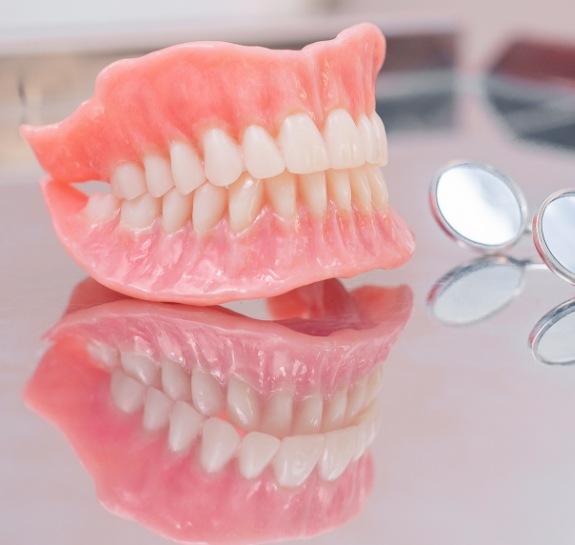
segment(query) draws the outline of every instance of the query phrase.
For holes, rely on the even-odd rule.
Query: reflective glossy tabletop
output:
[[[575,541],[575,435],[572,431],[575,397],[574,332],[568,321],[544,349],[564,365],[550,365],[535,358],[529,347],[534,326],[551,309],[575,296],[575,288],[542,267],[520,266],[511,286],[508,275],[465,276],[452,291],[445,291],[450,272],[481,257],[479,253],[459,247],[436,224],[429,208],[428,189],[438,170],[452,160],[486,161],[513,179],[525,194],[531,214],[550,193],[575,185],[575,95],[569,89],[516,75],[508,78],[500,65],[492,74],[472,74],[433,64],[416,70],[391,70],[381,81],[378,106],[388,130],[390,160],[384,171],[392,205],[407,220],[416,237],[417,249],[410,262],[396,271],[374,271],[337,283],[324,284],[277,302],[248,301],[229,305],[236,314],[117,302],[112,294],[84,281],[85,275],[59,246],[37,184],[38,167],[7,127],[3,134],[0,234],[0,317],[1,443],[0,542],[7,545],[133,543],[150,545],[173,542],[166,535],[208,542],[287,541],[302,535],[315,544],[475,544],[568,545]],[[218,456],[182,468],[181,460],[202,453],[169,453],[164,429],[151,439],[142,429],[140,408],[104,409],[110,386],[100,388],[105,365],[93,366],[94,353],[117,336],[145,339],[144,330],[157,339],[163,335],[174,352],[177,338],[194,341],[198,353],[234,359],[234,342],[249,352],[294,358],[298,350],[320,354],[326,338],[364,352],[347,364],[382,363],[380,388],[375,398],[380,419],[366,431],[354,420],[364,437],[376,430],[371,445],[337,477],[323,479],[330,463],[318,461],[307,478],[280,486],[282,478],[268,468],[265,479],[241,477],[236,460],[210,473],[204,468]],[[347,391],[347,405],[363,376],[352,370],[332,380],[332,395],[323,400],[324,419],[336,391]],[[505,256],[519,262],[540,262],[530,235],[524,236]],[[232,352],[218,356],[217,336],[225,332]],[[245,364],[246,381],[266,382]],[[440,291],[445,304],[439,308],[429,303]],[[227,382],[226,363],[219,361],[221,383]],[[59,323],[50,341],[43,336]],[[311,314],[299,307],[316,303]],[[89,385],[87,374],[101,373]],[[282,347],[270,348],[272,336]],[[367,326],[361,313],[371,316]]]

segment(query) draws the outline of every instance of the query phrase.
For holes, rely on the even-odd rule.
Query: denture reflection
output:
[[[68,313],[48,336],[52,344],[26,388],[27,403],[63,431],[94,478],[100,500],[111,511],[133,519],[175,540],[217,543],[250,543],[313,535],[342,524],[359,512],[371,488],[374,468],[367,449],[375,436],[378,418],[376,398],[381,378],[381,365],[411,313],[412,298],[409,288],[362,287],[348,293],[338,280],[328,280],[267,301],[267,307],[273,321],[252,319],[221,307],[194,308],[122,299]],[[84,307],[77,297],[70,308]]]

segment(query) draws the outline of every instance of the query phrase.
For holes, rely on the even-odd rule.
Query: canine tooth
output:
[[[348,170],[333,170],[331,169],[326,172],[327,188],[327,193],[331,201],[333,201],[338,209],[347,211],[351,211],[351,190]]]
[[[134,352],[121,352],[120,357],[122,366],[127,374],[138,380],[142,383],[148,386],[158,386],[160,383],[160,371],[154,362],[146,355]]]
[[[189,403],[180,400],[175,403],[171,412],[168,439],[168,443],[169,447],[172,452],[182,452],[188,449],[192,445],[202,426],[204,419]]]
[[[324,436],[319,434],[314,435],[297,435],[286,437],[282,440],[280,448],[273,460],[272,464],[276,478],[279,484],[286,487],[295,487],[301,485],[312,472],[322,453],[324,442]]]
[[[253,430],[258,427],[260,420],[260,407],[257,392],[249,385],[233,376],[229,378],[227,386],[227,406],[228,416],[231,422],[247,430]]]
[[[202,428],[202,437],[200,455],[201,464],[208,473],[216,472],[223,468],[233,457],[239,448],[240,442],[240,437],[234,428],[230,423],[218,418],[213,417],[206,420]]]
[[[355,460],[359,459],[364,454],[366,450],[371,444],[375,438],[377,431],[379,421],[377,407],[376,403],[372,403],[364,412],[359,415],[356,421],[357,430],[357,449],[353,459]]]
[[[284,158],[287,169],[293,173],[302,174],[326,170],[329,166],[328,154],[321,134],[312,119],[306,113],[292,114],[285,118],[279,131],[278,142]]]
[[[204,158],[204,167],[207,178],[213,184],[217,186],[227,186],[234,182],[240,175],[244,169],[241,151],[236,142],[222,129],[214,128],[207,130],[203,136]]]
[[[205,183],[197,189],[194,193],[192,216],[192,220],[195,231],[199,233],[205,233],[215,226],[222,217],[225,211],[227,203],[227,190],[222,187],[217,187],[209,183]]]
[[[318,432],[321,427],[323,408],[323,399],[318,395],[312,395],[303,399],[299,404],[295,413],[293,431],[294,434],[310,434]]]
[[[324,172],[315,172],[315,173],[300,175],[300,190],[304,200],[307,204],[311,212],[316,215],[321,216],[325,213],[327,206],[327,199],[326,178]]]
[[[144,167],[148,191],[153,197],[161,197],[167,193],[174,185],[171,172],[171,167],[169,161],[162,157],[157,155],[148,155],[144,157]]]
[[[165,393],[173,400],[191,400],[191,384],[190,377],[183,367],[177,363],[166,359],[162,361],[161,368],[162,387]]]
[[[86,212],[92,221],[99,223],[106,222],[114,216],[120,207],[120,201],[113,193],[98,193],[90,195],[86,207]]]
[[[181,195],[176,188],[172,188],[162,199],[162,226],[165,232],[170,233],[177,231],[181,228],[190,220],[192,215],[193,194]]]
[[[370,120],[374,128],[374,132],[377,152],[377,160],[376,164],[383,166],[387,164],[388,160],[388,148],[386,132],[382,119],[379,116],[375,110],[370,116]]]
[[[360,210],[366,212],[370,212],[372,207],[371,202],[371,192],[368,178],[364,169],[360,168],[358,169],[352,169],[350,172],[350,185],[353,200]]]
[[[261,209],[263,200],[263,185],[262,181],[245,174],[238,181],[233,183],[229,188],[229,218],[231,230],[238,232],[252,224]]]
[[[116,407],[123,412],[129,414],[133,414],[141,408],[144,402],[144,397],[146,388],[144,384],[129,376],[121,369],[118,368],[111,373],[111,397]]]
[[[188,194],[205,182],[205,176],[201,159],[195,149],[186,143],[177,141],[170,144],[170,156],[173,181],[179,193],[183,195]]]
[[[346,417],[348,422],[350,421],[365,408],[368,388],[366,379],[364,378],[355,384],[348,392],[347,400]]]
[[[123,200],[121,210],[121,222],[124,224],[133,228],[144,228],[150,226],[161,213],[161,200],[153,197],[150,194],[146,193],[132,200]]]
[[[283,219],[288,220],[292,219],[296,213],[296,179],[295,175],[287,171],[285,171],[280,174],[272,178],[265,180],[265,187],[266,193],[274,209]]]
[[[191,389],[191,393],[193,402],[196,409],[206,416],[214,416],[220,414],[223,410],[225,406],[224,396],[219,382],[212,376],[199,369],[192,370]]]
[[[270,135],[263,127],[256,125],[250,125],[245,131],[243,137],[242,147],[246,168],[251,175],[256,178],[269,178],[281,173],[284,170],[285,166],[282,156],[276,144]]]
[[[370,187],[372,202],[375,207],[381,209],[387,209],[388,197],[387,187],[381,170],[377,165],[372,167],[366,167],[367,176],[368,178]]]
[[[358,432],[356,425],[343,429],[329,432],[325,434],[323,451],[318,466],[319,476],[326,481],[331,481],[337,479],[345,470],[353,458],[357,451]]]
[[[93,358],[101,365],[110,370],[111,370],[118,366],[120,362],[120,355],[117,349],[104,343],[96,341],[91,341],[88,345],[88,351]]]
[[[272,393],[267,402],[261,419],[260,430],[265,433],[274,435],[278,437],[283,437],[290,433],[292,425],[293,405],[293,394],[286,390],[282,390]]]
[[[342,426],[345,420],[345,415],[347,403],[347,392],[344,390],[340,390],[333,395],[330,399],[325,402],[324,407],[324,412],[322,422],[323,430],[326,431],[332,430]]]
[[[363,165],[365,161],[365,157],[358,129],[348,111],[341,109],[334,109],[328,116],[325,123],[323,133],[324,139],[326,143],[329,160],[331,168],[335,169],[352,168]]]
[[[259,476],[264,469],[271,461],[280,448],[281,442],[278,438],[266,433],[256,432],[250,432],[242,439],[238,457],[240,472],[244,478],[249,479]]]
[[[378,146],[376,141],[375,130],[374,126],[370,120],[365,114],[361,114],[357,124],[361,142],[365,157],[367,162],[373,164],[378,164],[379,158]]]
[[[144,412],[143,417],[143,427],[150,431],[156,431],[168,425],[171,408],[173,402],[160,390],[152,387],[147,389],[145,396]]]
[[[145,174],[143,169],[139,164],[131,162],[126,162],[117,166],[112,173],[110,180],[112,192],[119,198],[131,200],[142,195],[147,192]]]

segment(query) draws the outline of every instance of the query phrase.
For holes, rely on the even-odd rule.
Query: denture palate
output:
[[[325,396],[320,391],[297,397],[289,387],[263,394],[238,377],[231,376],[224,385],[198,365],[189,374],[182,364],[163,358],[158,363],[147,355],[127,350],[120,350],[100,344],[91,347],[91,352],[111,373],[111,399],[116,408],[125,414],[141,414],[142,427],[149,433],[166,432],[168,449],[176,455],[184,455],[193,448],[198,448],[200,462],[206,472],[215,473],[234,460],[242,477],[249,479],[259,476],[269,466],[280,486],[295,487],[303,483],[316,468],[321,479],[328,481],[336,480],[351,462],[360,458],[374,438],[377,421],[376,397],[381,381],[381,366],[377,367],[352,385]]]
[[[177,231],[190,222],[197,233],[206,233],[226,216],[232,231],[239,232],[249,227],[256,219],[264,206],[269,206],[282,220],[291,221],[297,216],[299,204],[304,204],[315,217],[323,217],[330,202],[343,214],[349,214],[354,206],[361,212],[369,214],[374,208],[384,210],[387,206],[387,189],[380,167],[387,162],[387,143],[384,125],[375,111],[361,114],[355,121],[344,108],[336,108],[328,114],[321,129],[306,112],[287,115],[275,136],[259,125],[248,125],[239,143],[222,128],[213,127],[206,130],[197,149],[190,141],[182,139],[171,141],[165,150],[145,154],[140,162],[128,161],[115,166],[110,176],[111,193],[91,195],[85,208],[92,222],[103,223],[114,217],[120,209],[121,224],[132,229],[146,229],[160,217],[163,231],[169,233]]]

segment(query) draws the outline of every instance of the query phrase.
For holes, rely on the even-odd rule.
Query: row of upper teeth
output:
[[[387,187],[379,167],[372,164],[348,170],[330,170],[308,174],[295,175],[286,171],[272,178],[257,179],[245,174],[227,188],[205,183],[187,195],[183,195],[174,187],[161,197],[154,197],[148,192],[132,199],[121,200],[112,193],[100,193],[90,196],[86,210],[93,222],[106,222],[120,209],[120,223],[133,228],[145,228],[152,224],[156,218],[161,216],[162,229],[168,233],[177,231],[191,221],[195,232],[202,233],[208,231],[226,215],[231,229],[238,232],[252,224],[267,202],[282,219],[290,220],[295,217],[299,200],[316,216],[321,218],[326,212],[330,201],[342,212],[351,212],[352,204],[363,212],[370,213],[374,207],[384,210],[387,205]]]

